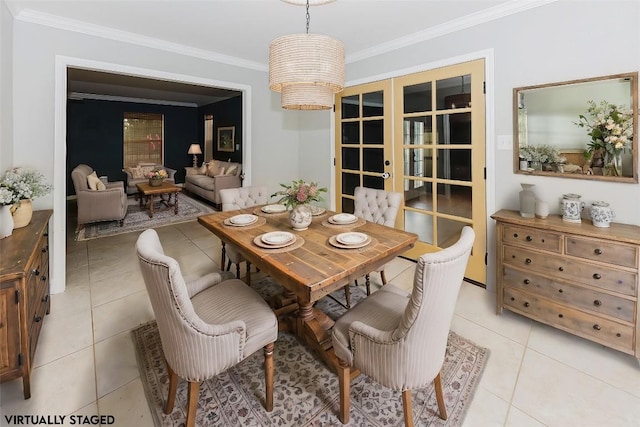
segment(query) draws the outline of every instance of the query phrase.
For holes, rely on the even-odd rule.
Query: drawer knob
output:
[[[36,323],[41,321],[42,319],[42,317],[37,315],[35,315],[34,318],[34,320]]]
[[[47,277],[43,275],[41,278],[41,281],[46,281],[47,279]]]
[[[513,238],[518,238],[518,234],[516,233],[515,232],[513,236],[515,237]]]
[[[41,301],[46,303],[49,299],[49,295],[48,294],[44,296],[41,300]]]
[[[47,247],[43,247],[45,248],[42,248],[41,252],[44,253],[48,252],[47,251]]]
[[[602,250],[600,248],[596,248],[594,251],[594,252],[596,255],[600,255],[602,254]]]
[[[38,276],[40,273],[40,271],[36,268],[37,269],[33,269],[32,272],[34,275]]]
[[[601,279],[601,275],[597,273],[595,273],[594,275],[593,273],[593,278],[597,280]]]
[[[595,324],[593,327],[593,329],[598,331],[601,330],[601,326],[599,324]]]
[[[563,289],[559,289],[558,291],[559,293],[563,293]]]
[[[525,279],[524,282],[524,284],[529,285],[530,283],[530,279]]]
[[[564,272],[564,269],[561,265],[561,268],[560,266],[558,270],[562,272],[563,270]]]
[[[561,312],[558,316],[559,318],[563,318],[564,316]]]
[[[602,304],[601,300],[597,299],[595,300],[594,300],[593,304],[596,306],[601,306]]]
[[[529,258],[526,258],[525,262],[527,263],[525,264],[531,264],[532,262],[533,261]]]
[[[526,308],[530,307],[530,303],[529,302],[525,302],[524,305],[524,307],[528,307]]]
[[[529,242],[533,240],[531,236],[527,236],[526,238],[526,242],[527,241]]]

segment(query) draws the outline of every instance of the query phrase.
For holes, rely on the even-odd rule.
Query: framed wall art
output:
[[[233,152],[234,148],[235,126],[229,127],[218,127],[217,149],[218,151],[229,152]]]

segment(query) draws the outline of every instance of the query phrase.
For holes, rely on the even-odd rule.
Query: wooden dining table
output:
[[[272,305],[279,318],[281,329],[290,330],[317,351],[329,366],[337,368],[337,360],[333,352],[330,330],[334,322],[322,311],[313,307],[315,302],[385,264],[414,245],[417,239],[416,234],[358,219],[355,223],[348,225],[332,225],[328,220],[335,212],[327,211],[323,214],[314,216],[311,225],[304,231],[293,231],[287,212],[273,213],[264,213],[259,206],[239,210],[213,213],[198,217],[198,222],[228,244],[233,244],[245,259],[270,276],[283,287],[283,293],[277,301],[272,301]],[[371,242],[362,248],[348,249],[336,247],[330,243],[332,236],[351,231],[363,232],[371,238]],[[296,241],[287,247],[272,249],[260,247],[258,239],[266,232],[287,231],[296,235]],[[228,219],[241,214],[252,214],[259,217],[255,223],[245,226],[229,225]]]

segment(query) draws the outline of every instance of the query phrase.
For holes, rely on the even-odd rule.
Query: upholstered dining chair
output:
[[[447,419],[442,389],[440,372],[444,361],[449,330],[457,298],[475,236],[472,228],[465,226],[458,241],[453,245],[439,252],[426,254],[418,259],[414,277],[413,291],[409,294],[390,283],[359,303],[336,321],[332,334],[333,347],[338,360],[340,396],[339,417],[342,423],[348,423],[350,403],[350,367],[355,367],[375,381],[389,388],[402,391],[405,425],[413,427],[411,389],[426,387],[433,380],[440,418]]]
[[[403,194],[398,192],[388,192],[384,190],[374,189],[363,187],[356,187],[354,191],[355,200],[354,205],[354,215],[368,221],[387,226],[394,227],[395,222],[398,212],[403,201]],[[387,280],[384,271],[384,265],[375,270],[380,273],[382,284],[386,284]],[[347,308],[350,308],[350,290],[349,286],[345,286],[345,296]],[[366,294],[370,296],[370,274],[366,274],[365,278]]]
[[[249,187],[241,187],[237,188],[221,189],[220,192],[222,211],[235,210],[250,207],[267,203],[270,197],[266,186],[251,186]],[[240,263],[246,262],[247,280],[247,284],[250,285],[250,271],[251,265],[239,252],[236,247],[223,241],[222,244],[221,267],[224,268],[225,262],[226,257],[227,261],[226,271],[230,270],[231,264],[235,264],[236,268],[236,278],[240,279]]]
[[[270,412],[273,408],[273,351],[278,332],[277,319],[268,304],[253,290],[226,272],[211,273],[191,282],[186,283],[176,260],[165,255],[156,231],[149,228],[138,237],[136,248],[144,280],[156,319],[169,375],[169,393],[164,411],[167,415],[173,411],[177,386],[177,376],[189,381],[186,426],[195,426],[195,421],[200,382],[220,374],[263,347],[266,390],[264,407]]]

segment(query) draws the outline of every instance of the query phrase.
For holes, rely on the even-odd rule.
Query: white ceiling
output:
[[[130,40],[139,40],[144,43],[161,43],[177,51],[205,53],[222,61],[257,69],[267,69],[269,42],[277,37],[285,34],[306,32],[306,7],[292,5],[279,0],[76,0],[4,0],[16,19],[56,26],[83,32]],[[347,63],[448,32],[485,22],[547,3],[552,0],[338,0],[334,2],[310,8],[310,32],[330,35],[341,40],[345,45]]]

